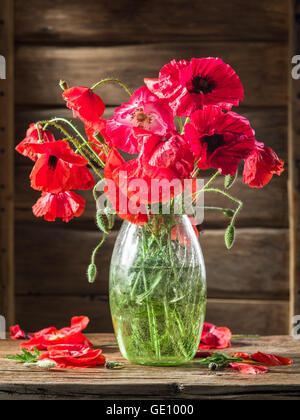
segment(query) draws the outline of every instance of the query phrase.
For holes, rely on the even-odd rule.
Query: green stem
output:
[[[91,89],[92,90],[94,90],[101,85],[105,83],[116,83],[123,87],[127,93],[131,96],[132,96],[132,92],[131,91],[126,84],[121,81],[118,79],[104,79],[94,85]]]
[[[103,167],[103,163],[101,159],[100,159],[98,155],[93,149],[90,145],[89,143],[80,132],[69,120],[62,118],[55,118],[49,121],[50,123],[59,121],[63,122],[71,127],[73,130],[80,138],[87,147],[91,153],[92,156],[96,163]]]
[[[218,193],[226,197],[239,205],[232,219],[231,226],[234,226],[236,219],[238,215],[243,207],[243,202],[240,200],[232,196],[224,191],[217,189],[212,188],[210,189],[204,189],[204,192],[213,192]]]
[[[103,233],[102,239],[101,241],[94,250],[92,254],[91,261],[92,264],[95,264],[95,260],[97,253],[104,243],[106,239],[106,235],[107,234]]]
[[[177,116],[177,118],[179,126],[179,131],[182,135],[184,127],[183,126],[181,117]]]

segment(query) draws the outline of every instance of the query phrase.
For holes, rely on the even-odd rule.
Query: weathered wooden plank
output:
[[[289,208],[290,230],[290,298],[291,302],[290,309],[291,327],[292,325],[293,317],[300,315],[300,223],[300,180],[299,176],[300,172],[300,152],[299,148],[300,142],[300,125],[298,120],[300,113],[300,81],[295,79],[290,78],[289,124],[289,158],[290,162],[289,179]],[[300,38],[300,32],[299,17],[300,9],[299,2],[291,1],[290,46],[290,53],[291,57],[299,54]]]
[[[14,141],[14,47],[13,5],[10,0],[3,0],[0,5],[1,36],[0,41],[0,53],[4,56],[6,63],[6,71],[3,73],[3,63],[1,60],[0,93],[0,200],[0,315],[4,315],[10,323],[14,321],[14,153],[13,149]]]
[[[274,178],[270,184],[263,189],[252,189],[243,183],[242,175],[231,190],[232,195],[242,200],[245,205],[239,217],[238,222],[238,227],[264,227],[279,228],[288,227],[288,216],[286,207],[287,199],[287,178],[284,174],[281,178]],[[31,189],[29,177],[32,167],[32,163],[30,167],[17,166],[15,173],[16,192],[15,196],[16,216],[16,220],[19,222],[35,221],[31,208],[40,196],[38,192]],[[80,195],[86,199],[86,210],[79,220],[83,222],[89,222],[92,229],[95,217],[95,202],[91,191],[85,192],[80,191]],[[205,211],[205,228],[225,227],[228,219],[219,211]],[[208,193],[205,196],[205,205],[235,208],[231,201],[219,195]],[[219,177],[214,184],[217,188],[224,188],[224,177]],[[208,181],[209,177],[204,179]]]
[[[66,320],[74,316],[83,314],[90,317],[91,323],[87,331],[92,332],[113,332],[108,299],[106,296],[62,296],[50,295],[48,296],[16,296],[16,320],[27,330],[38,330],[54,324],[60,327],[66,326]],[[220,325],[229,327],[236,334],[258,334],[262,335],[287,334],[289,329],[288,320],[289,305],[287,301],[215,300],[208,300],[207,321]]]
[[[124,369],[111,371],[100,367],[95,369],[43,371],[33,368],[26,368],[22,365],[5,359],[5,355],[14,355],[18,351],[19,343],[7,340],[0,343],[0,400],[7,398],[14,400],[28,399],[33,400],[55,400],[59,399],[80,400],[90,399],[95,400],[107,400],[128,399],[133,400],[174,399],[178,400],[193,399],[197,400],[208,399],[266,399],[270,400],[299,399],[300,391],[300,369],[299,346],[300,342],[286,336],[269,337],[257,339],[245,339],[233,340],[231,349],[226,350],[227,353],[236,352],[254,353],[258,350],[294,359],[294,365],[290,367],[278,367],[270,368],[269,374],[256,377],[244,376],[229,370],[215,373],[210,372],[205,368],[190,364],[182,366],[166,368],[140,366],[131,364],[122,358],[116,345],[115,335],[101,334],[87,336],[98,348],[102,348],[108,360],[124,363]]]
[[[97,262],[99,269],[99,275],[96,283],[92,286],[88,284],[85,274],[90,258],[91,250],[96,246],[100,239],[100,235],[96,230],[90,231],[75,230],[76,223],[64,228],[39,222],[35,224],[18,224],[16,232],[16,269],[17,293],[24,295],[32,294],[45,295],[107,295],[108,291],[109,263],[116,237],[116,233],[111,234],[97,256]],[[286,230],[250,229],[243,229],[238,231],[237,243],[231,252],[226,251],[224,243],[224,231],[205,231],[201,236],[200,241],[203,248],[207,269],[209,298],[217,298],[288,299],[288,267],[287,234]],[[49,311],[46,316],[53,313]]]
[[[245,116],[251,123],[256,132],[256,138],[274,149],[282,159],[287,160],[288,139],[287,126],[288,116],[286,108],[274,108],[254,109],[241,107],[235,111]],[[16,137],[16,144],[18,144],[24,137],[29,124],[41,120],[45,120],[54,117],[72,118],[72,112],[66,108],[40,109],[24,107],[16,108]],[[105,113],[105,118],[110,118],[113,114],[114,108],[108,108]],[[16,164],[26,164],[27,160],[21,157],[16,156]],[[79,121],[73,120],[76,126],[82,130],[83,128]]]
[[[234,67],[240,76],[246,91],[245,105],[258,106],[287,106],[287,84],[286,79],[288,50],[287,46],[273,43],[198,43],[159,44],[116,47],[74,47],[66,48],[31,46],[20,46],[16,52],[16,98],[17,104],[35,105],[54,105],[62,103],[61,94],[58,84],[60,78],[67,80],[72,84],[89,86],[93,85],[96,81],[109,76],[117,77],[125,82],[132,88],[136,88],[142,85],[144,77],[156,77],[161,67],[172,59],[186,58],[206,56],[219,56]],[[102,97],[107,105],[116,105],[128,98],[119,87],[111,85],[101,90]]]
[[[38,0],[31,0],[28,5],[21,0],[16,0],[16,42],[40,42],[65,43],[112,44],[135,43],[194,40],[202,39],[206,41],[217,40],[275,40],[281,42],[288,41],[288,0],[273,0],[271,5],[268,0],[253,0],[247,3],[241,4],[239,0],[232,0],[226,3],[220,0],[204,3],[194,0],[189,1],[188,8],[185,0],[152,0],[150,9],[148,3],[134,0],[113,3],[88,0],[83,5],[81,0],[75,0],[67,4],[59,0],[44,0],[42,9]]]

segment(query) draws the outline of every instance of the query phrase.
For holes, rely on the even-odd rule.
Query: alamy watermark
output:
[[[6,338],[6,321],[5,317],[1,316],[0,317],[0,340],[5,340]]]
[[[4,80],[5,78],[6,80],[6,60],[4,56],[0,55],[0,79]]]
[[[167,179],[158,180],[153,178],[149,184],[144,179],[136,179],[128,180],[128,176],[127,172],[120,172],[118,187],[114,181],[108,179],[101,181],[97,186],[97,191],[101,192],[104,190],[106,194],[99,197],[97,201],[97,209],[105,214],[108,208],[110,213],[115,214],[115,208],[118,208],[118,213],[135,215],[142,214],[160,215],[161,214],[168,215],[172,214],[176,215],[180,215],[184,214],[190,216],[191,220],[194,225],[201,225],[204,220],[204,195],[205,185],[204,180],[198,179],[189,179],[181,180],[177,179],[170,181]],[[110,203],[107,202],[109,197]]]

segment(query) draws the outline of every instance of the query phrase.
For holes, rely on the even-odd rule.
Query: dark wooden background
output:
[[[213,0],[206,2],[195,0],[156,0],[148,1],[126,0],[74,0],[69,2],[64,0],[15,0],[15,118],[16,144],[22,139],[29,123],[53,116],[71,116],[70,112],[64,109],[58,82],[61,77],[73,85],[90,85],[107,76],[119,77],[134,89],[143,84],[143,77],[155,77],[162,66],[172,59],[208,56],[219,56],[232,65],[239,74],[246,90],[246,100],[238,111],[250,119],[257,132],[257,139],[274,148],[286,160],[288,155],[288,70],[289,48],[289,0],[283,0]],[[286,334],[289,330],[289,231],[287,193],[287,172],[281,178],[277,178],[263,191],[250,190],[239,182],[232,192],[246,202],[240,218],[237,242],[231,253],[225,250],[223,235],[226,220],[216,214],[207,214],[205,229],[201,239],[207,265],[209,298],[207,321],[231,327],[235,333]],[[87,314],[93,320],[89,331],[112,332],[108,300],[108,275],[110,258],[117,232],[111,234],[98,259],[99,277],[95,286],[88,285],[85,274],[91,251],[100,238],[94,223],[94,205],[88,194],[88,207],[84,217],[69,224],[51,224],[34,218],[30,209],[40,194],[30,190],[28,178],[32,163],[17,155],[15,161],[15,219],[16,319],[25,329],[34,330],[53,324],[64,326],[72,315]],[[109,86],[102,89],[101,94],[108,107],[107,114],[126,97],[118,87]]]

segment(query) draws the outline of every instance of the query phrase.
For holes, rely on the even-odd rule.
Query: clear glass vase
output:
[[[172,366],[183,364],[191,360],[195,357],[200,341],[206,310],[206,275],[203,257],[199,242],[188,216],[157,216],[149,223],[143,227],[124,222],[116,243],[112,259],[110,282],[110,304],[113,323],[121,353],[128,360],[133,363],[145,365]]]

